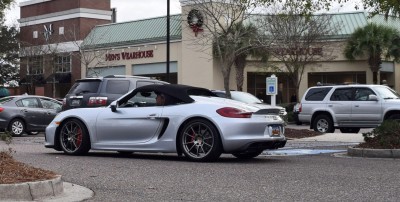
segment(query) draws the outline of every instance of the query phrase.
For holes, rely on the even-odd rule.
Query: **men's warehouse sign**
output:
[[[146,58],[150,58],[154,57],[153,52],[153,50],[149,50],[145,51],[127,52],[118,53],[108,54],[105,55],[106,59],[106,61],[125,60],[128,60]]]

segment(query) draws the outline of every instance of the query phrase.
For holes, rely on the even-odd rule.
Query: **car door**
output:
[[[25,121],[27,129],[30,130],[40,129],[43,116],[43,110],[40,105],[38,99],[34,97],[27,97],[29,98],[24,98],[19,101],[20,102],[19,106],[21,106],[20,111],[21,116],[22,116]]]
[[[333,112],[333,115],[338,123],[342,123],[349,122],[350,120],[351,113],[352,93],[352,88],[348,87],[344,88],[339,88],[335,89],[327,103],[327,107]]]
[[[61,104],[57,102],[47,98],[39,98],[40,101],[42,109],[43,117],[40,123],[43,128],[45,128],[54,118],[61,109]]]
[[[105,109],[103,113],[99,114],[96,124],[96,129],[97,139],[100,144],[116,145],[123,144],[137,144],[149,141],[152,138],[159,133],[161,124],[164,120],[160,119],[163,111],[163,106],[156,106],[156,94],[152,92],[144,95],[138,94],[120,105],[114,113],[110,108]]]
[[[358,87],[354,89],[355,94],[353,104],[352,102],[352,107],[351,122],[355,124],[375,124],[379,123],[382,118],[382,104],[381,100],[375,101],[368,100],[370,94],[371,95],[377,95],[370,88],[366,87]]]

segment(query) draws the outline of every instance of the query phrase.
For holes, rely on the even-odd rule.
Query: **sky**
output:
[[[117,9],[117,22],[130,21],[134,20],[150,18],[154,17],[165,16],[167,15],[167,0],[111,0],[111,7]],[[18,20],[20,16],[19,7],[19,3],[28,0],[16,0],[17,4],[12,6],[10,10],[7,13],[6,23],[9,25],[17,23],[17,18]],[[181,9],[179,0],[170,0],[170,14],[176,14],[181,13]]]
[[[166,0],[111,0],[111,7],[117,9],[117,22],[131,21],[134,20],[150,18],[162,16],[166,16],[167,12],[167,5]],[[16,0],[17,4],[12,6],[7,12],[6,24],[10,25],[14,24],[18,24],[17,19],[19,19],[19,6],[18,6],[20,2],[29,1],[27,0]],[[352,0],[344,5],[343,7],[337,6],[332,6],[329,12],[345,12],[354,11],[354,2],[358,2],[361,0]],[[181,13],[181,9],[179,0],[170,0],[170,14],[176,14]]]

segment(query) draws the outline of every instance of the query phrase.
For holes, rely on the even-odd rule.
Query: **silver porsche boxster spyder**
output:
[[[259,109],[244,103],[228,99],[218,97],[212,92],[207,89],[183,85],[165,84],[167,85],[149,85],[140,87],[126,94],[104,108],[83,108],[67,110],[58,114],[46,129],[46,138],[45,147],[54,149],[72,155],[84,155],[90,150],[102,150],[117,151],[121,153],[144,152],[159,152],[183,154],[191,161],[214,161],[219,158],[222,153],[229,153],[238,158],[246,159],[255,157],[267,149],[275,149],[283,147],[287,143],[284,134],[284,122],[279,115],[279,108]]]

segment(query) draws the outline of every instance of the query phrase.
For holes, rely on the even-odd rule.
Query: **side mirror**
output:
[[[378,97],[375,95],[371,95],[373,94],[369,95],[368,100],[371,101],[378,101]]]
[[[110,105],[110,107],[112,112],[116,112],[117,110],[117,101],[113,101]]]

